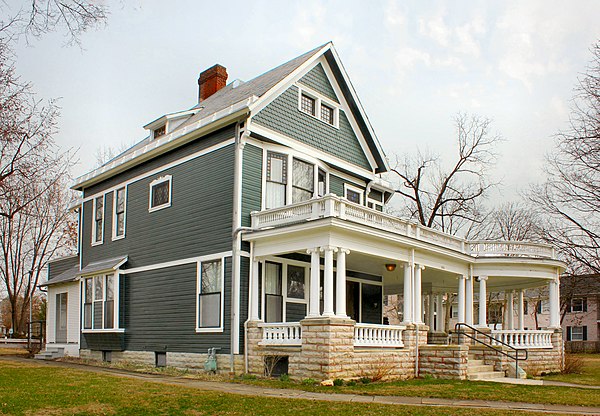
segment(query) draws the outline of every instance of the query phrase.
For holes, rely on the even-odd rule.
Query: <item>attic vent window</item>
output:
[[[334,111],[332,108],[322,104],[321,109],[321,120],[322,120],[329,124],[333,125],[334,123]]]
[[[154,139],[158,138],[165,135],[166,133],[166,127],[167,126],[163,125],[154,130],[153,135]]]
[[[301,99],[301,110],[311,115],[315,116],[315,99],[312,98],[304,94],[302,94]]]
[[[298,86],[299,90],[298,109],[302,112],[309,115],[326,124],[339,129],[339,105],[326,97],[315,91],[311,90],[306,90],[304,86]]]

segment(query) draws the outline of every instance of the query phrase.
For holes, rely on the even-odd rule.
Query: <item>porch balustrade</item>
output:
[[[354,347],[385,347],[396,348],[403,347],[402,333],[405,328],[404,326],[397,326],[356,323],[354,330]]]
[[[387,214],[378,211],[352,202],[332,194],[323,197],[281,207],[252,213],[252,229],[262,229],[288,225],[300,222],[323,218],[334,217],[406,236],[432,244],[449,248],[476,257],[527,257],[556,259],[556,255],[552,247],[546,244],[504,241],[470,241],[426,227],[416,223]]]
[[[501,341],[517,349],[540,348],[553,348],[552,341],[552,337],[553,331],[549,330],[492,330],[491,335],[494,339]]]
[[[301,327],[300,322],[295,322],[291,323],[263,323],[258,325],[262,330],[262,339],[259,343],[259,345],[286,346],[299,346],[302,344]]]

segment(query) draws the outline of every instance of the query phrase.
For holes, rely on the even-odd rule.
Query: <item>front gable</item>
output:
[[[339,77],[335,76],[326,58],[322,55],[307,67],[301,69],[282,85],[277,93],[266,99],[264,103],[256,107],[256,112],[252,117],[252,124],[278,135],[286,137],[322,152],[329,156],[330,161],[339,160],[370,172],[381,171],[381,166],[377,162],[381,155],[374,156],[371,145],[367,141],[361,126],[369,121],[356,119],[363,116],[353,112],[348,101],[354,99],[348,96],[348,86],[339,86]],[[315,100],[315,110],[312,115],[302,107],[303,94]],[[333,109],[334,119],[330,122],[324,121],[320,114],[322,106]],[[376,141],[376,138],[369,136],[370,141]],[[277,137],[269,137],[276,141]]]

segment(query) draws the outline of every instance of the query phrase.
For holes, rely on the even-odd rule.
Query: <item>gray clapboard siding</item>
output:
[[[301,320],[306,318],[307,312],[307,305],[305,304],[298,303],[286,302],[286,322],[298,322]]]
[[[128,180],[185,157],[210,147],[224,141],[235,137],[235,124],[232,124],[207,135],[158,157],[136,166],[128,170],[88,188],[84,189],[84,197],[90,196]]]
[[[349,184],[356,187],[362,188],[364,192],[365,187],[357,184],[353,182],[347,181],[335,175],[331,174],[329,177],[329,192],[341,197],[345,196],[344,191],[344,184]],[[358,178],[356,182],[360,181]]]
[[[125,349],[143,351],[165,351],[199,353],[206,353],[207,349],[213,347],[221,347],[220,353],[229,353],[230,345],[231,257],[225,259],[224,304],[224,330],[220,333],[196,333],[196,309],[197,296],[196,292],[197,270],[196,263],[123,276],[125,283],[124,297],[126,306],[125,315]]]
[[[84,267],[89,263],[125,255],[130,256],[125,268],[137,267],[231,250],[231,236],[233,197],[233,174],[234,146],[230,145],[130,184],[127,191],[126,232],[124,239],[112,241],[112,192],[107,194],[105,206],[105,227],[104,244],[97,246],[91,246],[93,202],[88,200],[84,205],[83,226],[82,236],[83,240],[82,258]],[[165,175],[172,175],[172,193],[171,206],[154,212],[148,212],[149,202],[149,185],[155,179]]]
[[[260,211],[262,202],[261,192],[262,184],[262,175],[263,153],[262,149],[252,145],[248,144],[244,147],[243,160],[242,189],[242,226],[251,226],[251,218],[250,213],[253,211]]]
[[[344,111],[339,110],[339,129],[334,127],[303,112],[298,109],[298,97],[299,91],[297,86],[292,86],[283,93],[253,117],[253,122],[285,135],[322,151],[340,158],[350,163],[368,170],[372,169],[352,128]]]
[[[310,71],[303,77],[298,82],[307,86],[329,98],[339,104],[339,100],[335,93],[333,88],[326,75],[321,63],[319,63]]]

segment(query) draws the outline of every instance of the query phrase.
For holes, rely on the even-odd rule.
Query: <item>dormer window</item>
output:
[[[302,94],[301,99],[301,110],[311,115],[315,116],[315,99],[314,99],[310,97],[305,94]]]
[[[299,87],[299,96],[298,107],[300,111],[309,115],[327,124],[336,128],[339,128],[339,105],[330,99],[312,90],[306,90],[304,86]]]
[[[156,139],[166,134],[166,125],[162,125],[153,131],[153,138]]]

